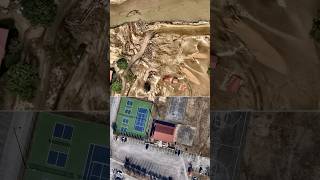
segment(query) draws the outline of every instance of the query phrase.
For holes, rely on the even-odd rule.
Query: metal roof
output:
[[[168,142],[170,143],[175,141],[175,127],[170,126],[158,123],[155,123],[155,129],[153,137],[153,139],[161,141]]]

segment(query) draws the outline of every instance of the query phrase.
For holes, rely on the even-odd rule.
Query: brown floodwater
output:
[[[124,23],[129,22],[140,20],[140,19],[147,22],[179,21],[195,22],[200,21],[210,21],[210,0],[128,0],[120,5],[110,5],[110,26],[113,27],[120,25]]]

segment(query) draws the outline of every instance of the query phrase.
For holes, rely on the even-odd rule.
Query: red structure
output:
[[[175,127],[160,123],[155,123],[155,128],[154,133],[152,138],[155,140],[161,141],[169,143],[171,143],[175,142]]]
[[[217,64],[217,57],[215,56],[213,56],[213,61],[211,63],[211,68],[214,70],[216,68]]]
[[[0,28],[0,66],[5,55],[5,50],[8,36],[9,30],[7,29]]]
[[[173,79],[173,76],[169,75],[165,75],[162,79],[164,81],[168,83],[171,83]]]
[[[226,87],[228,92],[235,93],[237,93],[239,90],[241,85],[241,81],[242,81],[240,76],[234,74],[234,75],[231,76],[228,82],[227,87]]]
[[[110,83],[112,81],[113,71],[110,70]]]
[[[188,89],[186,88],[188,88],[186,84],[181,84],[179,87],[179,91],[184,91]]]

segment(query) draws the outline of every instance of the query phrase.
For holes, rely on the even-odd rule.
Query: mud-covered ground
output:
[[[320,178],[319,170],[320,164],[318,160],[320,135],[318,130],[320,127],[320,113],[314,112],[245,112],[212,112],[211,135],[212,142],[211,147],[211,174],[213,179],[240,180],[267,180],[271,179],[276,180],[281,180],[306,179],[315,180]]]
[[[320,167],[319,159],[320,153],[320,135],[319,131],[320,125],[320,114],[315,112],[255,112],[251,114],[251,118],[247,128],[246,137],[246,141],[244,145],[240,167],[240,180],[254,180],[256,179],[265,180],[273,179],[278,180],[307,179],[314,180],[319,179],[320,175],[319,171]]]
[[[121,81],[122,86],[122,90],[112,92],[115,94],[128,96],[143,97],[153,100],[157,96],[209,96],[210,91],[209,66],[210,62],[209,58],[210,50],[210,1],[206,0],[198,0],[194,1],[182,0],[177,1],[167,0],[160,1],[130,0],[112,0],[110,7],[110,66],[115,69],[114,75],[118,81]],[[116,61],[122,58],[126,58],[129,65],[127,70],[121,70],[117,68]],[[134,78],[127,78],[129,73]]]
[[[318,109],[320,100],[319,92],[320,88],[318,81],[320,74],[319,70],[320,66],[319,55],[319,45],[313,41],[309,35],[312,24],[312,20],[320,6],[318,1],[308,1],[308,3],[303,3],[283,0],[262,1],[239,0],[229,1],[220,0],[212,3],[212,14],[213,16],[211,24],[215,24],[213,31],[213,46],[212,55],[216,60],[217,65],[214,76],[214,83],[212,95],[213,108],[222,110],[229,109],[261,109],[266,110],[297,109]]]
[[[106,110],[108,96],[106,76],[107,78],[105,56],[107,49],[106,41],[107,37],[106,13],[103,4],[99,4],[87,1],[78,2],[79,9],[77,6],[71,10],[65,18],[63,25],[59,27],[55,43],[55,47],[58,52],[55,57],[56,62],[51,69],[50,77],[49,93],[47,93],[46,104],[49,107],[60,109],[74,109],[97,110]]]
[[[5,80],[1,80],[1,92],[3,100],[0,104],[1,109],[11,109],[72,110],[105,110],[107,107],[107,99],[108,99],[106,63],[105,58],[107,46],[107,25],[106,5],[104,1],[76,0],[71,1],[58,1],[57,15],[53,23],[49,27],[32,26],[28,20],[18,11],[21,5],[14,2],[9,6],[7,14],[0,14],[0,18],[14,18],[16,26],[19,32],[19,37],[24,46],[21,61],[33,62],[37,69],[39,77],[39,81],[35,95],[31,100],[24,101],[6,91],[5,84]]]
[[[148,97],[149,100],[153,100],[157,96],[209,96],[210,91],[208,70],[210,62],[209,58],[210,48],[209,24],[205,23],[195,23],[191,24],[187,23],[180,23],[176,24],[166,23],[161,23],[147,24],[142,21],[128,23],[110,30],[110,66],[115,69],[116,75],[122,82],[122,90],[119,94],[127,96],[142,97]],[[127,59],[129,65],[127,70],[122,70],[117,67],[117,60],[123,57]],[[136,79],[130,80],[127,78],[129,72]],[[150,84],[150,89],[146,91],[145,86],[146,83]]]

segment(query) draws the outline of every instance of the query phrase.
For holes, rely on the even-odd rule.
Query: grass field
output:
[[[95,144],[105,148],[105,150],[108,149],[107,144],[109,144],[107,136],[108,136],[107,127],[100,124],[90,122],[82,121],[59,115],[48,113],[39,113],[37,122],[32,141],[31,147],[27,161],[27,168],[25,174],[25,180],[60,180],[79,179],[83,179],[83,175],[87,164],[87,160],[90,144]],[[64,167],[60,167],[56,165],[49,164],[48,162],[49,150],[60,152],[67,154],[67,158]],[[67,125],[73,128],[72,134],[70,139],[67,139],[52,137],[55,132],[55,125],[58,123]],[[109,168],[106,160],[107,155],[105,154],[103,167]],[[67,134],[65,128],[63,133]]]

